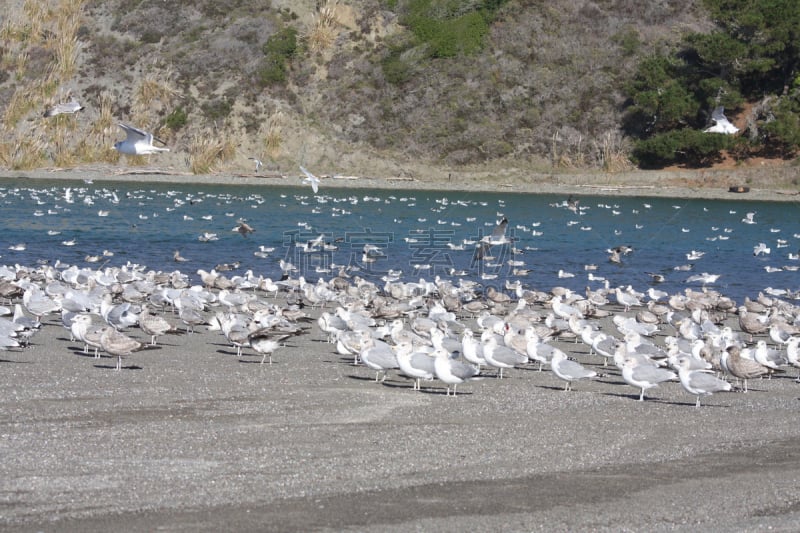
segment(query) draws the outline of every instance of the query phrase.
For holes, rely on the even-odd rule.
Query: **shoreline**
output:
[[[345,176],[339,177],[321,176],[320,188],[345,189],[359,188],[445,191],[502,192],[533,194],[568,194],[586,196],[619,196],[685,198],[782,202],[794,202],[800,199],[800,188],[793,184],[800,179],[800,168],[782,167],[780,168],[758,169],[679,171],[636,171],[620,173],[537,173],[511,168],[499,173],[483,170],[478,171],[468,170],[460,173],[433,171],[424,178],[401,176]],[[38,169],[27,171],[0,171],[0,179],[64,180],[77,181],[88,179],[99,182],[116,182],[264,186],[303,186],[300,173],[294,174],[266,173],[221,173],[197,175],[170,168],[133,168],[87,167],[71,169]],[[745,187],[748,192],[731,192],[735,187]],[[777,172],[777,177],[763,176],[768,171]]]

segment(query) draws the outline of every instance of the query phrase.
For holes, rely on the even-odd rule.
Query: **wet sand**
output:
[[[337,353],[313,324],[312,329],[276,352],[274,365],[263,364],[250,348],[241,359],[218,331],[164,336],[158,347],[135,353],[115,372],[116,358],[87,356],[53,316],[27,349],[0,352],[0,389],[3,393],[0,481],[0,529],[18,531],[341,531],[556,531],[795,530],[800,519],[800,426],[797,422],[799,388],[793,370],[770,380],[751,380],[749,392],[717,393],[695,408],[693,397],[672,381],[648,392],[646,402],[637,402],[639,391],[623,383],[617,368],[607,367],[581,343],[556,342],[579,361],[601,373],[601,378],[575,383],[572,393],[547,369],[539,373],[533,366],[507,371],[501,381],[488,370],[484,379],[460,386],[458,397],[446,397],[442,383],[433,381],[414,393],[410,381],[392,372],[384,383],[376,383],[374,372]],[[144,341],[142,332],[133,328],[129,333]]]

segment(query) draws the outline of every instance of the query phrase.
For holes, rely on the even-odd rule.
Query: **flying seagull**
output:
[[[119,127],[123,129],[127,135],[126,139],[115,143],[114,147],[118,152],[129,155],[147,155],[160,152],[169,152],[168,148],[154,147],[153,142],[154,140],[166,145],[164,141],[153,136],[153,134],[127,124],[119,123]]]
[[[511,242],[506,236],[506,230],[508,225],[508,221],[506,217],[502,217],[504,218],[496,225],[491,234],[484,237],[481,240],[477,245],[477,247],[474,259],[478,260],[483,259],[488,256],[490,249],[492,245],[505,244]]]
[[[257,174],[263,165],[263,162],[257,158],[255,157],[249,157],[250,160],[254,161],[255,165],[255,171]]]
[[[300,170],[305,174],[306,178],[303,179],[303,183],[310,183],[314,194],[317,194],[320,182],[319,178],[314,175],[301,165]]]
[[[69,101],[58,103],[46,110],[43,115],[46,118],[56,116],[62,114],[74,114],[84,109],[84,106],[77,102],[71,95]]]
[[[704,130],[704,132],[728,134],[731,135],[736,133],[740,130],[728,121],[724,113],[724,106],[718,106],[713,111],[711,117],[715,124],[712,126]]]
[[[237,226],[231,231],[236,231],[244,237],[246,237],[249,233],[253,233],[255,231],[245,220],[241,219],[237,221]]]

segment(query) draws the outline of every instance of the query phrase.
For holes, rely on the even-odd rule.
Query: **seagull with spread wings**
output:
[[[736,133],[740,130],[732,124],[727,118],[724,113],[724,106],[718,106],[713,111],[711,117],[712,121],[714,121],[714,125],[704,130],[704,132],[711,133],[719,133],[731,135]]]
[[[126,124],[118,123],[119,127],[125,131],[127,135],[126,139],[115,143],[114,147],[118,152],[129,155],[147,155],[162,152],[169,152],[168,148],[157,147],[153,145],[153,141],[157,141],[163,144],[167,144],[163,141],[152,135],[154,134]]]
[[[502,244],[506,244],[511,242],[506,236],[506,230],[508,225],[508,221],[506,217],[502,217],[504,218],[496,225],[491,234],[484,237],[481,240],[477,245],[475,256],[475,259],[483,259],[488,256],[491,246]]]
[[[317,195],[320,181],[318,177],[317,177],[302,166],[299,166],[300,170],[305,174],[306,178],[303,179],[303,183],[309,183],[314,193]]]
[[[46,110],[43,115],[46,119],[47,118],[63,114],[74,114],[84,109],[84,106],[75,100],[71,95],[69,101],[65,102],[61,102],[54,105]]]

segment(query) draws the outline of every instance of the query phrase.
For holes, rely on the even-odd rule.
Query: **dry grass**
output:
[[[38,136],[36,137],[12,138],[6,142],[0,143],[0,162],[2,166],[16,170],[28,170],[41,167],[45,164],[47,159],[46,148],[46,143]]]
[[[162,71],[154,71],[143,76],[134,91],[132,111],[132,119],[136,125],[143,125],[153,123],[158,113],[169,108],[176,99],[180,97],[180,92],[173,83],[171,70],[167,69]]]
[[[76,156],[83,161],[94,161],[112,163],[119,161],[119,153],[113,149],[112,139],[116,128],[114,117],[112,111],[112,98],[110,92],[104,91],[100,94],[98,105],[98,115],[89,126],[87,134],[79,143],[76,149]]]
[[[195,174],[207,174],[212,172],[222,163],[233,158],[236,153],[236,143],[229,137],[221,136],[219,132],[214,132],[208,130],[194,135],[189,146],[189,153],[188,164],[191,171]]]
[[[280,155],[283,142],[282,127],[283,129],[284,116],[282,112],[278,111],[271,116],[269,120],[267,132],[264,139],[266,151],[269,157],[276,160]]]
[[[21,119],[35,107],[34,99],[29,88],[25,87],[17,87],[6,105],[3,115],[3,126],[8,130],[13,130]]]
[[[80,26],[81,9],[85,0],[61,0],[55,14],[55,30],[51,39],[48,44],[54,51],[56,59],[56,68],[63,83],[73,77],[77,70],[77,63],[79,44],[77,33]]]
[[[628,152],[624,146],[622,137],[618,133],[608,132],[602,138],[601,145],[596,147],[599,159],[600,168],[607,172],[621,172],[633,170],[634,166],[628,156]]]
[[[32,45],[38,44],[43,38],[45,25],[51,18],[51,13],[46,3],[41,0],[26,0],[23,6],[23,12],[26,16],[26,20],[22,25],[23,33],[27,42]]]
[[[338,21],[336,13],[337,2],[332,2],[326,1],[317,14],[307,37],[308,49],[313,52],[321,52],[331,47],[336,37]]]

